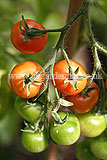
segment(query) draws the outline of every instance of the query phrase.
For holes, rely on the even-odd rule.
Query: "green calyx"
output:
[[[21,24],[20,22],[20,28],[21,32],[25,35],[24,39],[24,43],[26,43],[28,41],[29,37],[30,39],[35,38],[43,38],[44,36],[43,35],[47,33],[35,33],[35,31],[42,31],[40,29],[34,28],[29,28],[27,22],[25,20],[23,15],[22,14],[22,19],[24,24],[25,30],[22,29]]]

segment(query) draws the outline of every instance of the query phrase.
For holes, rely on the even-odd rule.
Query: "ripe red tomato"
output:
[[[68,82],[64,84],[65,79],[68,78],[69,78],[68,64],[67,64],[66,60],[61,60],[63,61],[58,62],[55,66],[53,70],[54,76],[55,81],[57,89],[62,93],[66,95],[75,95],[79,93],[85,88],[87,81],[87,79],[78,79],[77,82],[77,86],[78,90],[75,90],[71,84],[69,83],[71,82]],[[69,59],[72,69],[74,73],[79,66],[79,72],[75,75],[82,76],[86,76],[86,73],[84,69],[81,65],[81,64],[78,63],[70,59],[70,61]]]
[[[30,54],[33,54],[39,52],[46,46],[48,38],[48,34],[47,33],[42,36],[44,37],[36,38],[28,38],[27,42],[25,44],[24,41],[24,37],[25,35],[21,32],[20,28],[20,24],[21,22],[21,26],[24,31],[25,29],[22,19],[21,21],[18,21],[13,27],[11,33],[11,40],[16,49],[17,49],[22,52]],[[29,29],[32,28],[36,28],[41,30],[45,30],[45,28],[40,24],[30,19],[25,19],[26,23],[27,22]],[[36,35],[39,36],[41,35]]]
[[[69,107],[71,110],[77,113],[84,113],[89,111],[95,106],[98,101],[99,97],[99,89],[93,89],[95,90],[91,90],[91,91],[87,93],[91,96],[89,97],[87,97],[83,95],[79,94],[78,94],[74,96],[66,96],[65,99],[73,103],[73,105]],[[98,85],[93,81],[89,87],[89,88],[94,87],[98,87]]]
[[[24,89],[22,88],[24,77],[25,75],[30,76],[28,75],[32,73],[33,75],[40,71],[42,68],[43,67],[39,64],[35,62],[30,61],[26,61],[21,63],[20,63],[15,66],[11,72],[10,77],[10,83],[15,93],[19,96],[23,98],[31,98],[35,96],[39,93],[43,86],[43,84],[40,85],[36,84],[31,84],[30,87],[30,93],[28,97],[27,95],[27,88],[26,84],[24,88],[26,89]],[[45,72],[44,70],[35,80],[40,82],[44,82],[46,77]]]

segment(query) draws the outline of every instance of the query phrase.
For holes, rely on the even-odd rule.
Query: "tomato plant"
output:
[[[54,68],[53,70],[54,74],[54,78],[55,80],[56,86],[60,92],[66,95],[75,95],[81,92],[85,87],[87,83],[87,79],[79,78],[82,76],[86,76],[86,73],[84,69],[81,65],[81,64],[78,63],[70,59],[71,60],[69,60],[73,71],[75,76],[74,79],[75,80],[71,80],[71,83],[69,82],[64,83],[66,82],[64,81],[68,78],[69,78],[68,64],[67,64],[66,60],[63,60],[57,63]],[[77,90],[74,89],[73,85],[70,84],[73,83],[73,81],[75,81],[76,80],[77,82],[76,87],[77,85]],[[78,67],[78,73],[75,73],[75,72]]]
[[[25,36],[20,29],[20,24],[21,22],[21,26],[22,30],[25,30],[25,27],[23,21],[21,20],[22,21],[18,21],[13,27],[11,33],[11,40],[16,49],[17,49],[22,52],[32,54],[39,52],[45,47],[47,43],[48,37],[47,33],[45,34],[42,35],[44,36],[38,35],[37,34],[37,38],[35,35],[35,37],[30,35],[30,33],[27,34],[28,37],[27,42],[24,42],[24,38]],[[26,22],[29,28],[29,29],[34,28],[42,30],[45,30],[45,28],[40,24],[30,19],[25,19]]]
[[[45,128],[41,131],[37,131],[33,133],[34,132],[27,132],[23,131],[21,139],[22,144],[28,151],[38,153],[43,151],[48,147],[49,141],[48,132],[46,128]],[[29,127],[25,127],[25,130],[29,129],[27,128]]]
[[[43,86],[43,84],[40,84],[33,82],[30,84],[30,92],[28,96],[28,89],[27,91],[28,87],[27,86],[30,82],[30,80],[31,76],[32,76],[38,72],[42,69],[42,66],[39,64],[35,62],[30,61],[26,61],[21,63],[20,63],[15,66],[11,72],[10,77],[10,83],[12,87],[12,88],[17,95],[23,98],[31,98],[35,96],[39,93]],[[45,82],[45,71],[43,71],[40,75],[39,74],[35,80],[36,81],[41,82]],[[24,88],[23,86],[23,81],[25,84]]]
[[[77,144],[76,149],[76,156],[78,160],[101,160],[95,156],[92,152],[90,148],[90,140],[86,139],[83,140]]]
[[[43,104],[42,106],[41,104],[37,102],[38,103],[30,103],[29,104],[28,99],[24,99],[20,97],[17,97],[15,103],[15,107],[18,112],[23,118],[29,122],[36,122],[39,118],[43,108]]]
[[[98,88],[93,90],[92,90],[88,92],[89,96],[82,95],[81,93],[74,96],[66,96],[65,99],[73,103],[73,104],[70,108],[71,110],[77,113],[84,113],[89,111],[95,106],[98,101],[99,97],[99,90],[97,84],[93,81],[89,87],[89,88],[94,87]]]
[[[77,115],[80,123],[80,129],[82,134],[87,137],[95,137],[99,135],[105,130],[106,126],[106,121],[105,116],[101,115],[96,115],[89,113],[85,113],[83,114],[79,114]]]
[[[102,134],[97,137],[96,137],[92,139],[91,140],[91,144],[90,147],[91,145],[91,149],[93,153],[93,154],[100,158],[104,160],[107,160],[107,137],[106,133],[102,133]]]
[[[63,124],[59,124],[55,125],[55,121],[53,117],[50,124],[50,136],[52,140],[56,143],[60,145],[70,145],[76,142],[78,139],[80,135],[80,127],[79,122],[76,116],[71,113],[69,113],[67,118],[66,120]],[[60,112],[58,113],[59,115],[62,119],[66,116],[66,112]]]

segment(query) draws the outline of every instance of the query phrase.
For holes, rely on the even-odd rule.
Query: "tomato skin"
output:
[[[20,24],[21,22],[21,26],[23,30],[25,30],[24,25],[22,20],[18,21],[13,27],[11,33],[11,40],[15,48],[22,52],[30,54],[38,53],[39,52],[46,46],[48,38],[48,34],[47,33],[43,35],[45,37],[37,38],[29,38],[25,44],[24,41],[24,35],[21,31],[20,28]],[[41,30],[45,30],[45,28],[40,24],[30,19],[25,19],[25,20],[27,23],[29,28],[36,28]],[[40,36],[39,34],[38,36]]]
[[[71,110],[77,113],[83,113],[88,112],[95,106],[98,101],[99,97],[99,89],[93,89],[95,90],[91,90],[91,91],[87,93],[91,96],[89,97],[87,97],[81,94],[78,94],[74,96],[65,96],[65,99],[73,103],[73,105],[69,107]],[[98,87],[98,85],[93,81],[89,87],[89,88],[94,87]]]
[[[77,80],[77,84],[78,90],[75,90],[69,82],[68,82],[64,84],[65,79],[69,77],[68,66],[67,62],[65,61],[67,60],[63,60],[59,62],[54,66],[53,73],[54,73],[54,77],[57,89],[62,93],[66,95],[75,95],[79,93],[85,88],[87,81],[87,79],[83,79]],[[79,68],[79,70],[78,75],[82,76],[86,76],[86,73],[84,69],[81,65],[82,64],[77,63],[77,62],[70,59],[69,60],[71,64],[72,69],[75,73],[75,71],[77,68],[78,66]]]
[[[106,126],[106,121],[105,116],[101,115],[96,115],[89,113],[86,113],[82,114],[78,114],[77,116],[79,120],[80,124],[80,129],[82,134],[87,137],[91,137],[90,138],[98,136],[105,130]]]
[[[24,77],[27,73],[28,76],[31,72],[34,75],[35,74],[42,69],[42,66],[39,64],[35,62],[30,61],[27,61],[20,63],[15,66],[11,72],[10,77],[10,83],[12,88],[17,95],[23,98],[31,98],[35,96],[39,93],[43,86],[44,85],[32,84],[30,86],[30,93],[28,97],[27,95],[27,86],[24,87],[25,89],[22,88]],[[45,71],[44,71],[34,80],[41,82],[45,82],[46,74],[45,76]]]
[[[49,141],[48,133],[46,128],[45,127],[43,131],[39,131],[34,133],[30,132],[23,132],[21,138],[22,146],[23,144],[24,148],[31,152],[38,153],[43,151],[48,147]],[[25,130],[29,129],[27,128],[29,127],[25,127]]]
[[[91,146],[91,152],[92,150],[93,154],[100,158],[104,160],[107,160],[107,135],[104,133],[101,134],[101,135],[92,139],[91,138],[91,143],[90,148]]]
[[[28,99],[24,99],[20,97],[17,97],[15,103],[15,107],[18,112],[23,118],[29,122],[36,122],[39,118],[42,111],[43,107],[40,103],[32,103],[34,104],[30,103],[27,103]]]
[[[76,156],[78,160],[101,160],[95,156],[92,152],[90,148],[90,140],[86,139],[83,140],[77,144],[76,149]]]
[[[64,123],[57,126],[54,126],[55,119],[54,121],[53,117],[50,124],[50,136],[52,140],[56,143],[60,145],[70,145],[76,142],[78,139],[80,135],[80,127],[79,122],[77,118],[74,114],[70,113],[69,114],[67,118],[67,121]],[[58,113],[62,119],[66,116],[66,112],[60,112]]]

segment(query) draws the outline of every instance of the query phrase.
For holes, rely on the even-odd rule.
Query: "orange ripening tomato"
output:
[[[81,92],[85,87],[87,83],[87,79],[86,78],[82,79],[84,78],[80,78],[76,80],[77,82],[77,86],[78,90],[75,90],[73,86],[72,86],[70,82],[68,82],[64,83],[64,80],[65,82],[66,78],[69,78],[69,72],[68,65],[66,61],[67,60],[63,60],[59,62],[54,66],[53,72],[56,85],[57,89],[62,93],[66,95],[75,95]],[[83,67],[79,63],[75,61],[70,59],[70,61],[69,59],[72,69],[74,73],[78,67],[79,69],[77,74],[75,74],[76,78],[78,77],[76,76],[87,76],[85,71]],[[72,82],[74,81],[72,80],[71,80]]]
[[[92,90],[88,92],[89,96],[90,97],[87,97],[81,94],[78,94],[74,96],[65,96],[65,99],[73,103],[74,104],[70,107],[69,108],[73,111],[77,113],[84,113],[89,111],[92,110],[92,109],[96,104],[98,102],[99,96],[99,89],[97,84],[93,81],[89,87],[89,88],[94,87],[98,88],[93,90]]]
[[[27,85],[24,86],[24,90],[22,86],[23,86],[23,83],[25,75],[28,76],[31,74],[34,75],[42,69],[42,66],[39,64],[35,62],[30,61],[27,61],[20,63],[15,66],[11,72],[10,77],[10,83],[12,87],[12,88],[17,95],[23,98],[31,98],[35,96],[39,93],[43,86],[43,84],[36,84],[38,83],[34,84],[32,83],[30,86],[30,93],[27,97]],[[45,76],[45,71],[43,71],[35,80],[35,81],[44,82],[45,82],[46,74]]]
[[[20,21],[18,21],[13,27],[11,33],[11,40],[15,48],[22,52],[30,54],[38,53],[39,52],[46,46],[48,40],[48,36],[47,32],[46,34],[43,34],[43,37],[37,38],[33,38],[35,37],[28,38],[27,42],[25,44],[24,39],[25,35],[21,32],[20,28],[20,24],[21,22],[21,27],[24,31],[25,29],[24,24],[22,20]],[[42,30],[46,30],[42,25],[30,19],[25,19],[26,22],[29,28],[29,29],[34,28],[36,28]],[[42,35],[36,35],[38,37]]]

